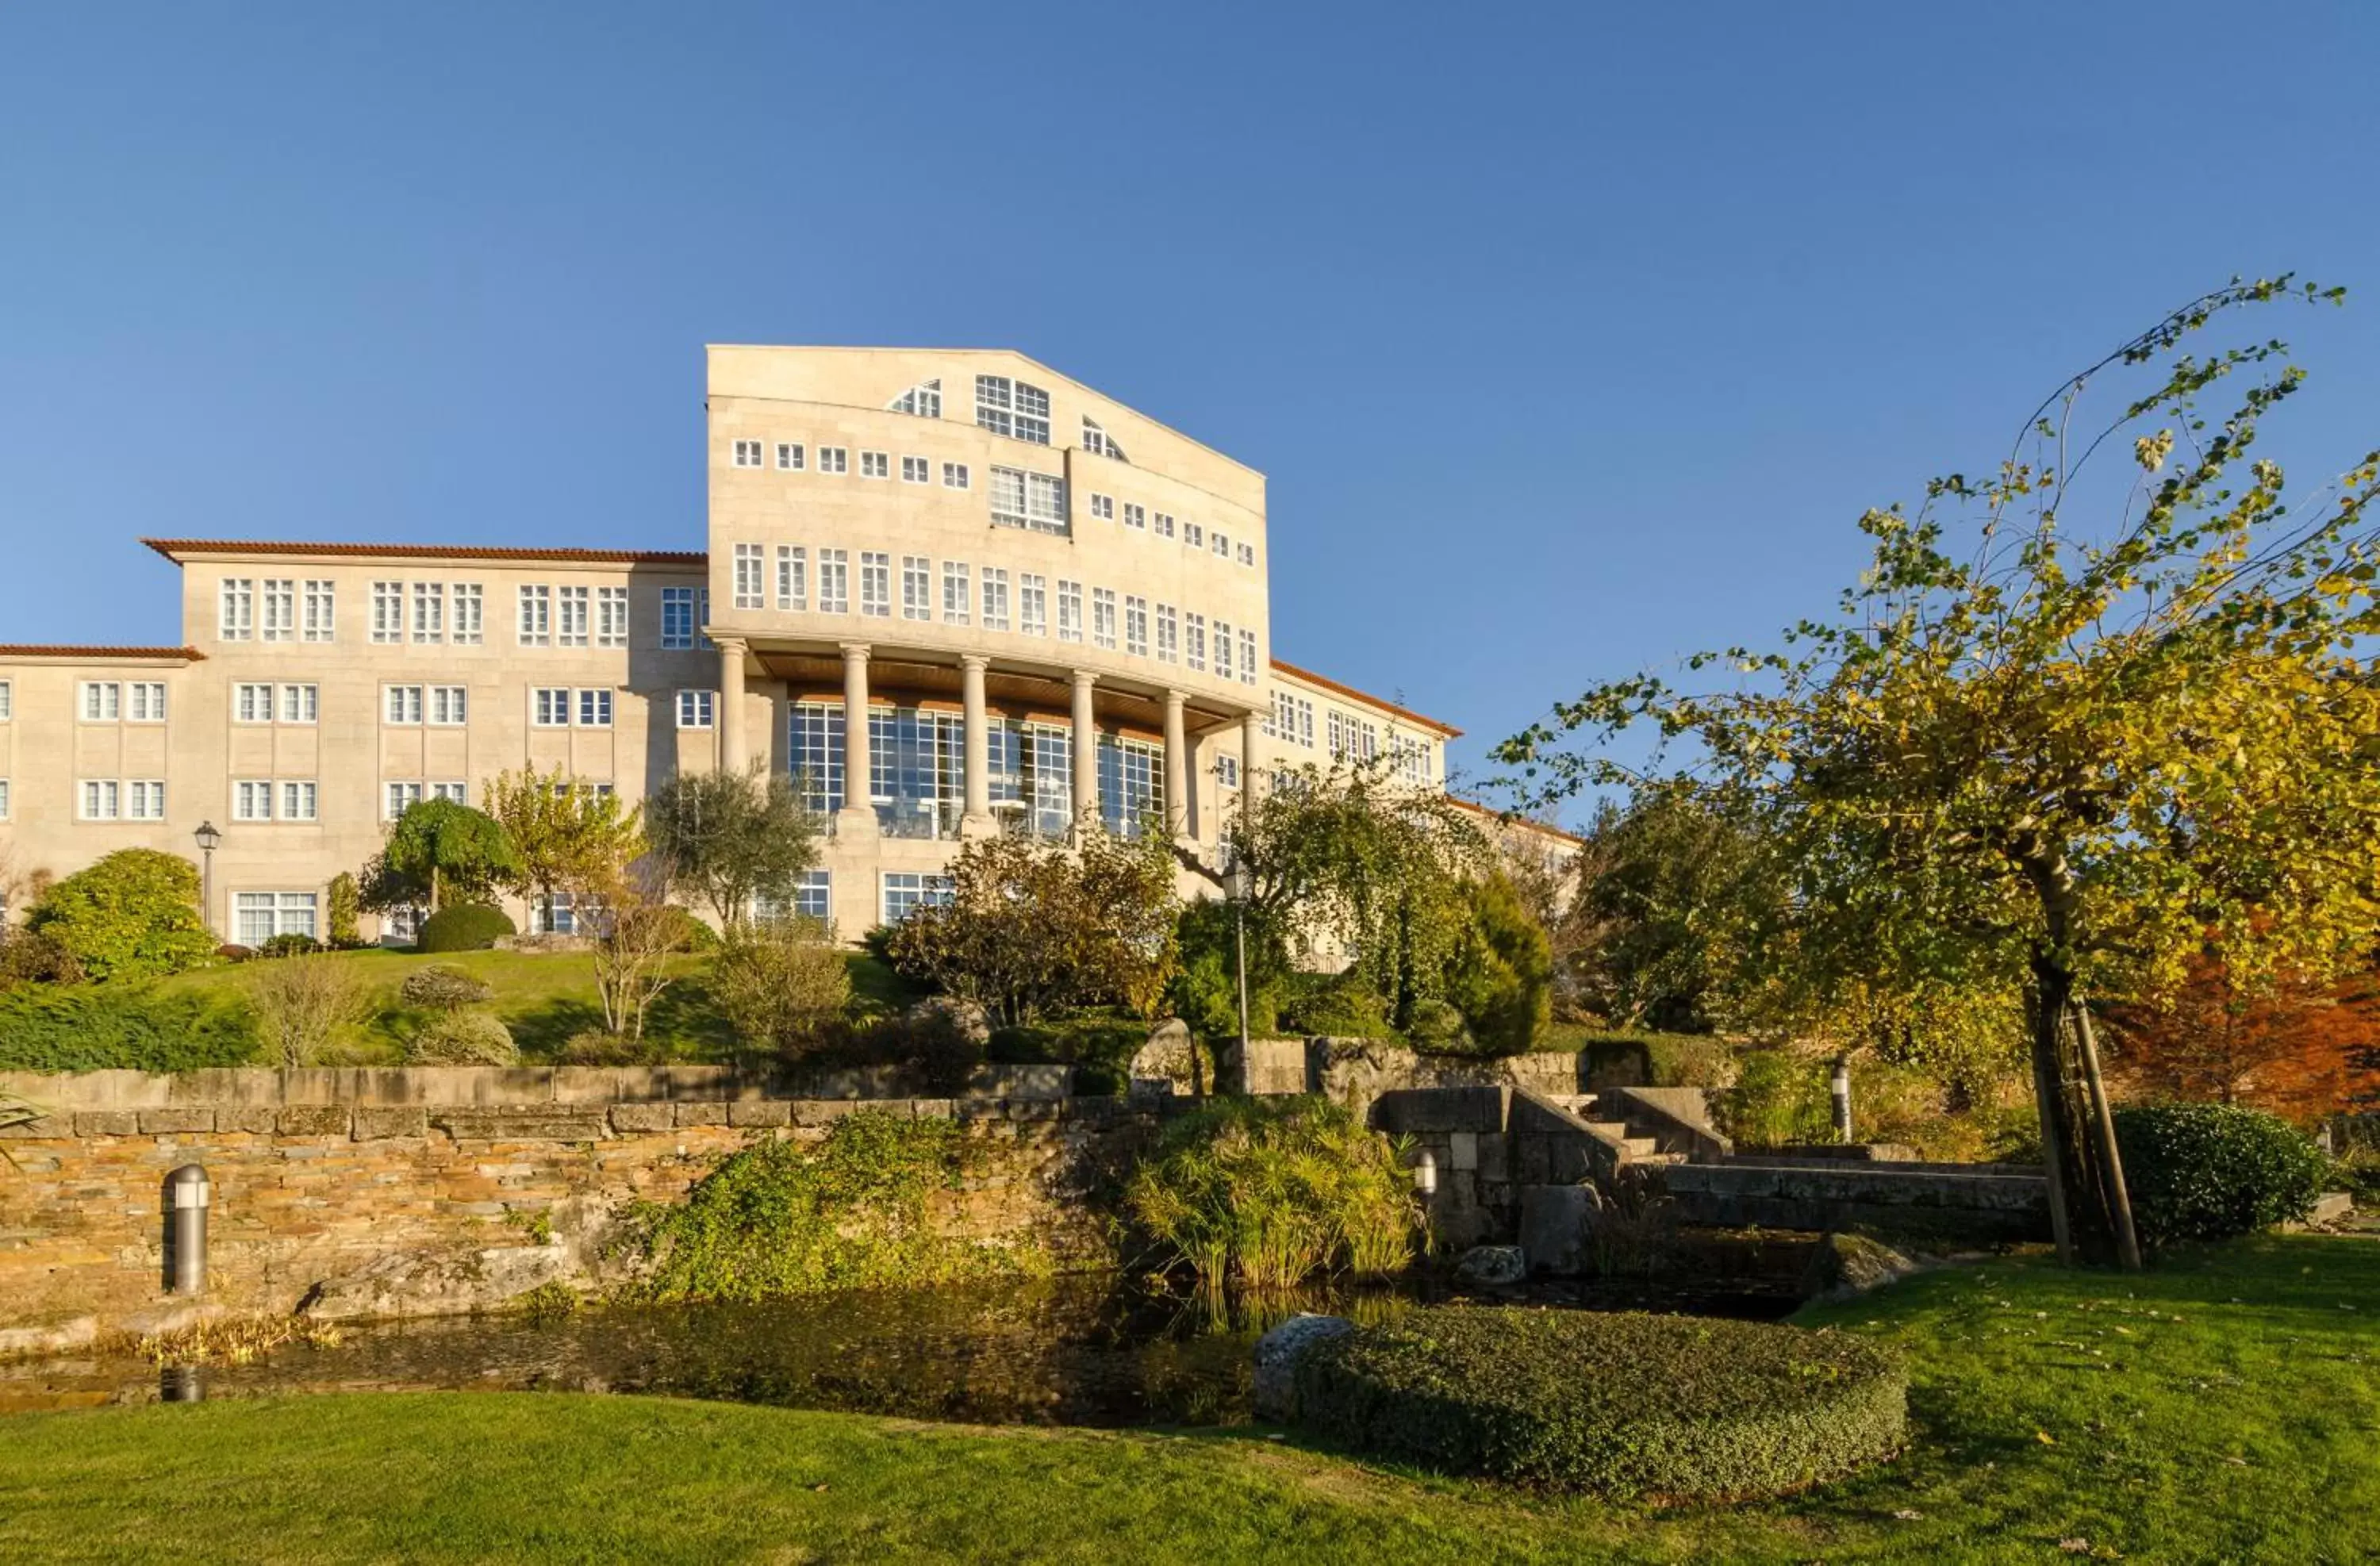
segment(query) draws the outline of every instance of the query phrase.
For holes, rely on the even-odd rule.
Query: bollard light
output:
[[[1415,1192],[1426,1199],[1434,1196],[1438,1185],[1438,1170],[1434,1153],[1425,1147],[1418,1154],[1413,1168],[1413,1178]]]
[[[166,1292],[180,1294],[197,1294],[204,1292],[207,1269],[207,1229],[212,1184],[203,1167],[192,1163],[174,1170],[164,1183],[164,1281]]]
[[[1830,1084],[1834,1129],[1839,1142],[1847,1144],[1852,1141],[1852,1092],[1850,1067],[1847,1059],[1838,1058],[1833,1064]]]

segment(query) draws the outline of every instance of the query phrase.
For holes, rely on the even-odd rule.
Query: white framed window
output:
[[[162,780],[131,781],[126,783],[126,815],[130,819],[154,821],[163,820],[165,816],[165,784]]]
[[[266,641],[290,641],[295,639],[297,616],[297,585],[295,579],[273,578],[262,581],[262,612],[260,639]]]
[[[375,580],[370,587],[370,641],[375,644],[395,644],[403,641],[404,625],[404,583],[393,580]]]
[[[1256,563],[1254,546],[1243,541],[1237,547],[1238,563],[1244,566],[1253,567]]]
[[[531,691],[531,722],[533,726],[545,728],[567,726],[570,721],[572,703],[572,691],[567,687],[534,687]]]
[[[83,682],[80,686],[80,704],[81,721],[85,722],[115,722],[122,721],[122,686],[114,682]]]
[[[881,871],[880,922],[889,925],[898,923],[919,907],[948,904],[953,894],[953,881],[947,877],[924,873]]]
[[[1231,544],[1229,535],[1217,530],[1211,536],[1211,551],[1216,556],[1228,558],[1231,552]]]
[[[1157,536],[1171,540],[1176,536],[1176,526],[1175,517],[1171,514],[1160,512],[1154,516],[1154,530]]]
[[[419,725],[423,722],[424,705],[424,687],[418,686],[383,686],[383,722],[391,725]]]
[[[847,551],[840,549],[820,549],[818,555],[817,606],[820,613],[842,613],[849,612],[849,589]]]
[[[905,621],[930,621],[932,617],[932,581],[930,558],[926,556],[904,555],[902,562],[902,614]]]
[[[1224,788],[1238,788],[1240,780],[1240,759],[1231,755],[1220,755],[1217,759],[1215,771],[1219,784]]]
[[[1179,661],[1179,628],[1177,612],[1174,605],[1160,603],[1156,607],[1156,655],[1160,662],[1172,663]]]
[[[128,722],[138,723],[163,723],[166,717],[166,685],[163,682],[128,682],[126,686],[126,717]]]
[[[971,625],[971,577],[969,565],[965,563],[945,560],[941,568],[943,596],[942,612],[945,623],[959,625]]]
[[[407,809],[424,799],[425,785],[419,782],[391,782],[384,784],[384,819],[392,821],[401,818]]]
[[[1219,679],[1229,681],[1234,679],[1234,648],[1232,628],[1230,624],[1218,619],[1214,623],[1213,647],[1214,672]]]
[[[280,784],[279,819],[290,821],[312,821],[318,819],[318,785],[312,780],[285,780]]]
[[[1240,658],[1240,677],[1243,684],[1255,686],[1258,679],[1256,636],[1252,629],[1243,627],[1238,633]]]
[[[629,591],[625,586],[600,587],[596,590],[596,646],[608,649],[625,649],[629,644]]]
[[[218,637],[224,641],[243,641],[251,639],[253,633],[254,579],[225,577],[219,582],[219,607]]]
[[[863,450],[861,454],[861,477],[868,479],[884,480],[890,478],[890,462],[889,454],[880,451],[870,451]]]
[[[806,450],[803,443],[781,442],[776,443],[775,450],[776,467],[782,471],[802,471],[806,466]]]
[[[1326,724],[1330,753],[1333,760],[1369,761],[1378,755],[1378,730],[1372,723],[1333,708],[1328,714]]]
[[[431,686],[427,691],[427,722],[436,726],[459,726],[468,722],[468,688],[460,685]]]
[[[1020,573],[1018,579],[1018,628],[1021,634],[1039,637],[1048,635],[1047,612],[1047,577],[1038,574]]]
[[[1204,532],[1202,525],[1194,521],[1184,523],[1184,541],[1187,547],[1196,549],[1204,546]]]
[[[1081,583],[1062,579],[1058,582],[1057,637],[1062,642],[1081,643],[1084,639],[1083,602]]]
[[[1124,505],[1123,519],[1124,526],[1130,528],[1147,530],[1147,511],[1143,505],[1128,503]]]
[[[888,552],[867,551],[861,552],[860,570],[860,612],[864,616],[891,617],[891,558]]]
[[[738,610],[759,610],[764,607],[764,564],[763,545],[739,541],[733,546],[733,601]]]
[[[823,920],[831,918],[832,910],[831,872],[821,868],[805,871],[796,885],[793,910],[799,916]]]
[[[309,579],[304,582],[302,606],[302,640],[309,643],[329,643],[334,640],[336,591],[334,582],[328,579]]]
[[[903,481],[925,485],[930,481],[931,465],[929,459],[922,456],[904,455],[901,460]]]
[[[695,646],[697,626],[697,590],[691,587],[664,587],[662,590],[662,613],[661,648],[665,650],[691,649]]]
[[[418,581],[412,584],[412,640],[417,643],[438,643],[443,641],[445,619],[444,584]]]
[[[613,691],[608,688],[590,687],[579,689],[577,694],[577,722],[580,727],[607,728],[613,725]]]
[[[317,936],[317,894],[310,892],[243,892],[235,894],[235,936],[239,944],[256,949],[280,935]]]
[[[1124,600],[1124,649],[1128,655],[1145,657],[1149,655],[1148,613],[1148,600],[1143,597],[1127,595]]]
[[[1271,715],[1265,726],[1267,734],[1311,749],[1315,744],[1314,705],[1310,699],[1280,690],[1272,692]]]
[[[1191,671],[1203,673],[1206,669],[1206,626],[1204,618],[1200,613],[1184,612],[1184,666]]]
[[[1112,496],[1094,492],[1089,497],[1089,513],[1094,519],[1111,521],[1115,518],[1114,503]]]
[[[590,624],[590,589],[584,586],[564,586],[555,589],[557,618],[555,641],[558,646],[585,648],[589,644]]]
[[[995,433],[1044,445],[1050,444],[1050,401],[1047,392],[1031,384],[1005,377],[979,375],[976,377],[976,423]]]
[[[517,587],[517,642],[522,647],[541,647],[552,645],[552,593],[549,585],[523,584]]]
[[[924,382],[907,390],[887,406],[889,410],[931,419],[940,419],[941,410],[941,382],[939,378]]]
[[[13,721],[13,681],[0,679],[0,722]]]
[[[942,482],[945,488],[964,491],[970,488],[970,473],[968,465],[964,463],[945,462],[941,465]]]
[[[8,779],[0,778],[0,820],[10,819],[11,810],[10,787]]]
[[[319,721],[319,686],[311,683],[289,683],[279,687],[278,722],[294,725],[311,725]]]
[[[86,780],[81,783],[79,818],[85,820],[114,820],[122,818],[122,783],[113,780]]]
[[[808,608],[808,565],[806,550],[799,546],[779,545],[776,552],[776,607],[782,611],[798,611]]]
[[[480,583],[457,583],[452,584],[451,605],[451,642],[459,645],[480,645],[484,637],[484,588]]]
[[[980,572],[982,626],[988,630],[1007,631],[1010,627],[1010,588],[1009,574],[1007,569],[987,566]]]
[[[1402,782],[1417,784],[1429,782],[1429,747],[1421,740],[1391,732],[1389,736],[1388,747],[1395,775]]]
[[[822,446],[818,449],[818,464],[817,470],[823,474],[843,474],[848,472],[847,448]]]
[[[1117,647],[1116,595],[1113,589],[1096,587],[1092,592],[1092,644],[1096,647],[1111,650]]]
[[[1123,451],[1098,422],[1087,415],[1081,420],[1083,432],[1082,445],[1086,451],[1119,461],[1127,461]]]
[[[273,819],[274,785],[271,780],[238,780],[232,784],[232,817],[237,821],[268,821]]]
[[[990,468],[990,507],[991,522],[996,526],[1022,528],[1026,528],[1025,473],[1021,470],[995,466]]]
[[[676,694],[676,726],[682,730],[706,730],[714,727],[716,693],[708,689],[681,689]]]
[[[468,784],[460,781],[432,782],[428,784],[429,798],[460,804],[468,804]]]
[[[763,443],[756,439],[737,439],[733,443],[733,465],[739,468],[759,468],[762,465]]]

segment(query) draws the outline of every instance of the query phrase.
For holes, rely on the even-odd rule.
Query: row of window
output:
[[[780,441],[769,443],[756,438],[738,438],[732,443],[732,463],[736,468],[759,469],[769,466],[770,446],[773,444],[773,467],[780,471],[837,475],[849,473],[849,447],[809,444],[806,443]],[[927,457],[904,454],[899,462],[902,481],[920,486],[933,483],[935,464]],[[888,480],[892,476],[891,453],[863,449],[859,454],[861,478]],[[969,464],[946,461],[940,463],[941,484],[949,490],[966,491],[972,487]]]
[[[1126,502],[1121,505],[1121,522],[1125,528],[1148,532],[1167,540],[1177,538],[1191,549],[1207,549],[1216,556],[1252,567],[1256,564],[1255,546],[1243,540],[1235,546],[1228,534],[1219,529],[1210,532],[1196,520],[1178,524],[1172,513],[1151,512],[1142,504]],[[1095,520],[1118,521],[1118,502],[1111,495],[1094,492],[1088,496],[1088,510]]]
[[[1045,445],[1050,443],[1050,404],[1047,390],[1004,376],[978,375],[974,379],[976,424],[992,432]],[[908,389],[887,404],[888,410],[939,419],[942,406],[941,380],[937,377]],[[1087,414],[1081,419],[1084,450],[1121,462],[1129,461],[1123,451]]]
[[[374,644],[480,646],[486,641],[486,589],[477,582],[387,579],[370,584],[369,639]],[[588,648],[625,649],[630,642],[630,598],[627,587],[523,582],[515,588],[516,645],[526,648]],[[335,585],[329,581],[304,581],[294,579],[224,577],[218,582],[219,640],[332,642],[335,625]],[[699,613],[708,613],[696,587],[663,588],[663,649],[694,648]],[[303,603],[302,618],[292,605]]]

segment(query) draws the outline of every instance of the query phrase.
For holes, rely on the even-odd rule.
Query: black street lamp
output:
[[[1226,867],[1222,878],[1224,890],[1234,909],[1238,995],[1240,1071],[1244,1075],[1249,1069],[1250,1035],[1248,992],[1245,956],[1245,907],[1253,892],[1253,873],[1235,856]]]
[[[209,821],[202,821],[194,835],[202,857],[202,922],[212,933],[214,929],[212,916],[214,904],[212,864],[213,853],[222,840],[223,833]]]

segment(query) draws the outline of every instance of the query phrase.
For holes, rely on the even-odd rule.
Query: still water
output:
[[[1301,1308],[1376,1320],[1455,1293],[1434,1280],[1364,1290],[1318,1290],[1260,1301],[1214,1299],[1111,1276],[1075,1276],[1031,1282],[830,1295],[759,1305],[587,1308],[557,1317],[478,1317],[346,1327],[334,1346],[284,1345],[248,1364],[162,1368],[137,1358],[82,1358],[0,1366],[0,1410],[306,1393],[446,1390],[556,1390],[667,1395],[978,1423],[1094,1426],[1211,1425],[1245,1421],[1254,1341],[1270,1324]],[[1644,1309],[1775,1318],[1796,1302],[1776,1290],[1702,1294],[1612,1284],[1542,1284],[1482,1297],[1516,1307]]]

